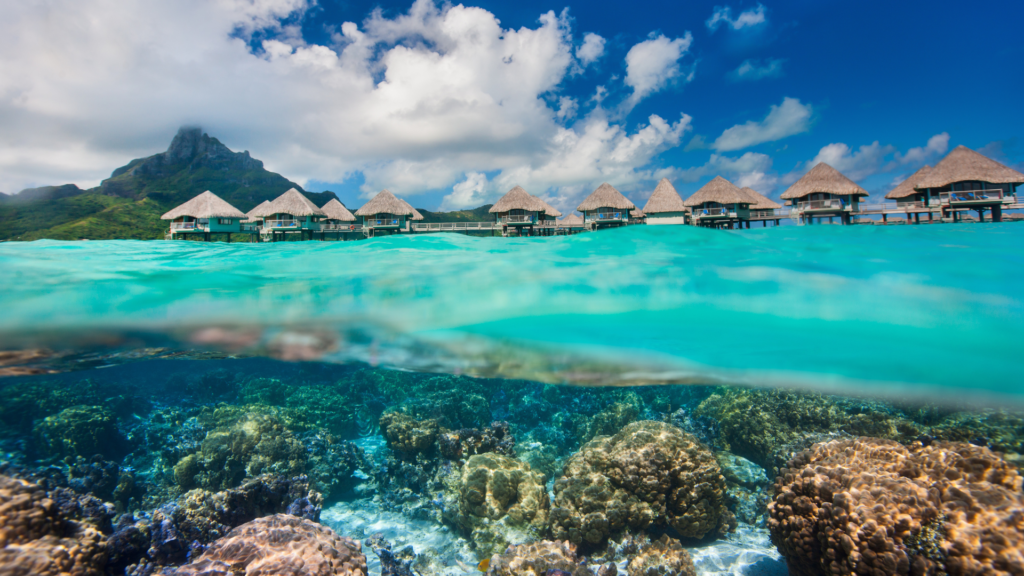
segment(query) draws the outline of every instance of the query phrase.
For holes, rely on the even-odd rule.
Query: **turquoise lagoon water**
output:
[[[643,226],[565,237],[514,239],[454,235],[395,236],[367,241],[257,244],[137,241],[7,243],[0,245],[1,347],[5,349],[91,347],[119,349],[152,344],[333,362],[360,361],[397,368],[585,384],[732,383],[796,385],[847,393],[917,395],[933,400],[1022,402],[1024,226],[1009,224],[871,227],[809,226],[732,231]]]

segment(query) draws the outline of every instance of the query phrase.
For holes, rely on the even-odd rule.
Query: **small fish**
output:
[[[486,572],[489,568],[489,558],[485,558],[485,559],[478,563],[477,569],[481,572]]]

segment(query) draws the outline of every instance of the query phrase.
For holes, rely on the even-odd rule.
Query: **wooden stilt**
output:
[[[1002,222],[1002,210],[1001,206],[993,206],[992,211],[992,222]]]

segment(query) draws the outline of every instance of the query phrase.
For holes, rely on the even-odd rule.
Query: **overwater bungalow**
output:
[[[718,176],[700,188],[684,202],[685,206],[691,209],[693,224],[704,227],[727,228],[741,227],[749,218],[749,209],[754,200],[748,196],[739,188],[721,176]]]
[[[603,228],[624,226],[628,224],[631,210],[637,207],[616,189],[608,183],[603,183],[576,208],[583,214],[585,227],[594,230]]]
[[[561,234],[575,234],[584,230],[584,222],[582,217],[577,214],[573,213],[556,222],[556,233]]]
[[[318,207],[305,196],[293,187],[270,203],[272,204],[261,211],[264,219],[262,230],[263,235],[269,234],[273,240],[284,239],[286,234],[298,232],[300,239],[313,239],[315,233],[320,230],[320,222],[328,216]]]
[[[991,210],[993,221],[1002,221],[1002,209],[1017,204],[1016,195],[1017,186],[1024,184],[1023,174],[962,145],[952,151],[933,168],[920,175],[914,174],[913,188],[922,200],[930,204],[937,199],[944,217],[959,221],[959,211],[973,210],[978,212],[979,221],[983,221],[985,210]]]
[[[768,198],[749,187],[744,187],[740,190],[755,202],[749,206],[750,214],[748,224],[749,228],[749,221],[761,220],[766,228],[769,221],[774,221],[775,225],[780,225],[780,219],[775,212],[778,209],[782,208],[782,205]]]
[[[328,232],[355,231],[357,218],[336,198],[326,203],[322,208],[327,217],[321,223],[321,232]]]
[[[562,216],[561,212],[542,199],[538,198],[544,207],[544,211],[539,215],[540,225],[540,230],[542,235],[553,235],[556,229],[557,219]]]
[[[908,223],[912,217],[915,221],[920,222],[920,213],[926,213],[929,221],[933,221],[934,212],[940,205],[939,194],[931,195],[923,191],[918,191],[914,189],[915,184],[931,171],[932,167],[925,165],[886,194],[885,199],[896,200],[897,208],[906,211]],[[888,214],[883,211],[882,215],[883,223],[888,223]]]
[[[362,218],[362,224],[368,236],[387,235],[411,231],[410,222],[424,219],[424,217],[409,204],[395,196],[389,190],[384,189],[355,212],[355,216]]]
[[[241,222],[247,218],[246,214],[242,212],[210,191],[206,191],[187,202],[169,211],[160,217],[164,220],[170,220],[169,236],[171,240],[197,236],[209,242],[212,233],[225,233],[230,243],[232,233],[238,233],[242,231]]]
[[[808,224],[812,224],[817,217],[819,221],[827,217],[831,223],[834,217],[839,217],[842,224],[851,224],[851,215],[859,212],[859,198],[869,196],[868,192],[828,164],[820,162],[781,195],[782,200],[788,200],[795,215]]]
[[[667,178],[663,178],[657,185],[643,209],[643,213],[646,214],[646,224],[651,225],[686,224],[690,222],[690,211],[677,191]]]
[[[547,206],[542,200],[529,194],[521,187],[517,185],[510,190],[503,196],[489,209],[489,213],[494,214],[496,223],[501,224],[503,236],[513,236],[533,235],[534,227],[540,223]]]
[[[264,219],[267,214],[266,210],[270,207],[271,203],[268,199],[259,204],[246,214],[246,219],[241,222],[243,231],[251,233],[257,233],[262,226]]]
[[[638,208],[635,208],[629,212],[629,224],[634,225],[639,225],[646,224],[646,220],[647,216],[644,211]]]

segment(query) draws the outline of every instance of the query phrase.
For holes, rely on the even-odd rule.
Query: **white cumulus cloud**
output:
[[[759,144],[778,140],[807,131],[810,127],[812,116],[812,107],[801,103],[798,99],[786,97],[780,105],[772,105],[768,115],[761,121],[751,121],[726,129],[715,141],[711,147],[720,152],[738,150]]]
[[[627,103],[634,105],[647,96],[662,89],[671,81],[681,78],[688,81],[692,78],[692,73],[684,78],[679,61],[688,51],[694,39],[688,31],[683,38],[670,39],[663,35],[652,36],[630,48],[625,58],[627,70],[625,84],[634,90]]]
[[[937,160],[947,152],[950,138],[948,133],[944,132],[930,137],[925,146],[911,148],[902,154],[895,145],[882,145],[877,141],[854,149],[844,143],[832,143],[822,147],[814,158],[802,164],[800,168],[784,177],[784,182],[793,182],[820,162],[825,162],[854,181],[859,181],[877,174],[889,173],[906,169],[915,170],[923,164]]]
[[[782,66],[785,60],[771,58],[764,61],[753,59],[746,60],[736,69],[730,72],[727,76],[731,81],[749,81],[758,80],[766,78],[777,78],[783,75]]]
[[[581,191],[601,177],[620,178],[625,185],[637,180],[654,155],[677,144],[690,119],[669,122],[653,116],[647,125],[628,133],[622,125],[606,120],[600,99],[589,101],[590,115],[578,119],[580,102],[557,93],[576,65],[599,58],[605,46],[599,35],[586,35],[580,45],[574,42],[568,12],[540,14],[535,25],[513,29],[503,28],[495,14],[477,7],[416,0],[406,13],[390,17],[377,9],[360,22],[343,22],[330,44],[320,45],[303,41],[298,29],[313,0],[178,0],[172,3],[137,0],[53,0],[0,3],[0,60],[4,71],[0,78],[0,190],[15,191],[28,186],[71,182],[90,187],[128,160],[162,151],[180,125],[199,125],[234,149],[247,149],[270,169],[302,183],[312,180],[338,182],[361,172],[366,195],[386,187],[404,196],[437,189],[452,189],[452,206],[497,189],[481,175],[492,172],[507,180],[522,172],[537,192],[550,188],[567,197],[573,187]],[[672,73],[663,71],[662,76],[634,76],[642,90],[653,90]],[[666,42],[681,54],[689,45],[689,38]]]
[[[765,23],[767,19],[765,7],[759,3],[756,7],[743,11],[735,18],[732,17],[732,8],[728,6],[716,6],[711,16],[705,23],[707,27],[712,33],[724,24],[735,30],[739,30],[746,27],[752,27]]]
[[[606,40],[598,34],[592,33],[587,33],[584,37],[584,42],[576,49],[575,53],[582,66],[586,67],[595,62],[604,54],[605,50]]]

